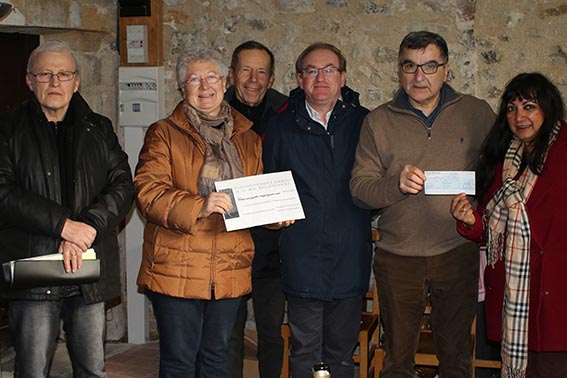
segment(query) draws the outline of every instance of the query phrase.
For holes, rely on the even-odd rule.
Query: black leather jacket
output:
[[[109,119],[93,112],[79,94],[75,92],[69,106],[73,122],[74,187],[71,191],[70,206],[63,206],[58,153],[53,131],[36,100],[27,101],[17,111],[0,115],[0,262],[16,259],[55,253],[61,241],[60,235],[67,218],[87,223],[94,227],[98,233],[93,245],[101,264],[101,277],[98,283],[82,285],[81,291],[87,303],[103,302],[120,296],[119,249],[115,230],[131,207],[134,195],[131,172],[126,155],[119,144]],[[32,299],[37,300],[58,299],[68,291],[69,287],[47,287],[13,291],[6,286],[0,282],[0,298],[5,299]]]

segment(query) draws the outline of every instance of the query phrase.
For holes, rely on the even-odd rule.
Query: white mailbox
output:
[[[124,127],[131,126],[145,127],[164,117],[164,99],[163,76],[163,67],[120,67],[119,72],[119,119],[120,125]]]

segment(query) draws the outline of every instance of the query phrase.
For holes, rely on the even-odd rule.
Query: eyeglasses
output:
[[[305,76],[312,78],[316,78],[321,70],[322,73],[323,71],[324,76],[330,76],[334,74],[335,72],[340,71],[340,69],[336,67],[332,66],[326,66],[328,67],[318,68],[312,67],[301,70],[302,74]]]
[[[214,84],[224,78],[224,76],[218,75],[209,75],[203,78],[196,76],[194,76],[184,81],[184,84],[188,86],[195,87],[200,86],[202,81],[204,81],[208,83],[209,84]]]
[[[37,81],[41,83],[48,83],[52,81],[55,76],[61,82],[67,82],[72,80],[76,76],[77,71],[61,71],[57,73],[45,72],[33,73],[29,72],[30,75],[34,76]]]
[[[445,66],[446,63],[438,63],[434,61],[429,62],[422,64],[418,64],[408,61],[400,64],[401,70],[405,73],[409,74],[413,74],[417,72],[418,68],[421,68],[422,72],[427,75],[435,74],[440,66]]]

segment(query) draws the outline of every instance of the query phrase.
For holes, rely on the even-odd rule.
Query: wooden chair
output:
[[[291,333],[288,324],[282,324],[281,329],[281,335],[284,341],[283,355],[282,370],[281,368],[280,378],[289,378],[290,376],[289,360],[290,352],[290,341]]]
[[[376,300],[377,296],[376,290],[366,292],[364,297],[360,328],[358,338],[358,353],[353,355],[354,362],[359,365],[360,378],[369,378],[373,376],[376,366],[374,362],[374,358],[379,340],[379,327],[380,321],[377,313],[378,309]],[[289,362],[290,350],[290,341],[291,333],[288,324],[283,324],[281,328],[281,333],[284,340],[284,352],[282,368],[280,378],[290,378]]]
[[[378,312],[377,297],[377,292],[375,288],[373,290],[366,293],[363,302],[363,308],[361,316],[361,324],[358,339],[358,353],[353,355],[354,362],[359,365],[359,378],[367,378],[372,377],[375,369],[373,362],[374,355],[379,344],[380,320]]]
[[[475,335],[474,339],[473,352],[473,378],[474,376],[474,369],[478,367],[478,368],[482,368],[501,369],[501,365],[502,365],[500,360],[489,360],[481,359],[476,357],[476,317],[473,323],[473,327],[472,325],[473,332],[471,332]]]

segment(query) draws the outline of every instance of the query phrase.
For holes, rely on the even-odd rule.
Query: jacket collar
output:
[[[263,102],[265,102],[265,107],[264,114],[269,109],[275,112],[277,112],[287,99],[287,97],[276,90],[272,88],[269,88],[266,93]],[[234,86],[228,87],[226,92],[224,98],[229,104],[233,104],[231,102],[237,100]]]
[[[345,85],[341,89],[342,102],[350,105],[354,107],[360,107],[359,97],[359,93],[353,90],[349,87]],[[305,95],[304,90],[298,87],[290,91],[289,97],[289,101],[290,105],[295,104],[300,101],[303,107],[305,100]],[[337,103],[341,101],[340,99]]]
[[[305,93],[299,86],[290,92],[288,109],[296,114],[297,114],[296,121],[299,127],[306,131],[318,134],[326,134],[327,132],[324,128],[310,118],[305,107]],[[332,116],[339,119],[346,113],[349,108],[356,108],[360,107],[359,98],[359,94],[355,91],[345,85],[341,90],[342,99],[338,100],[332,112]],[[328,122],[328,131],[332,133],[336,126],[336,122]],[[313,127],[315,123],[318,127]]]
[[[73,94],[67,112],[72,112],[73,118],[73,123],[76,124],[86,116],[92,112],[90,107],[78,91]],[[34,96],[29,102],[31,109],[35,112],[38,119],[47,121],[47,119],[41,108],[41,106]]]
[[[395,94],[390,106],[395,109],[400,110],[407,111],[411,111],[407,106],[407,95],[402,87]],[[454,90],[451,86],[445,83],[442,88],[445,93],[445,102],[441,108],[443,108],[452,103],[462,98],[462,95]]]

